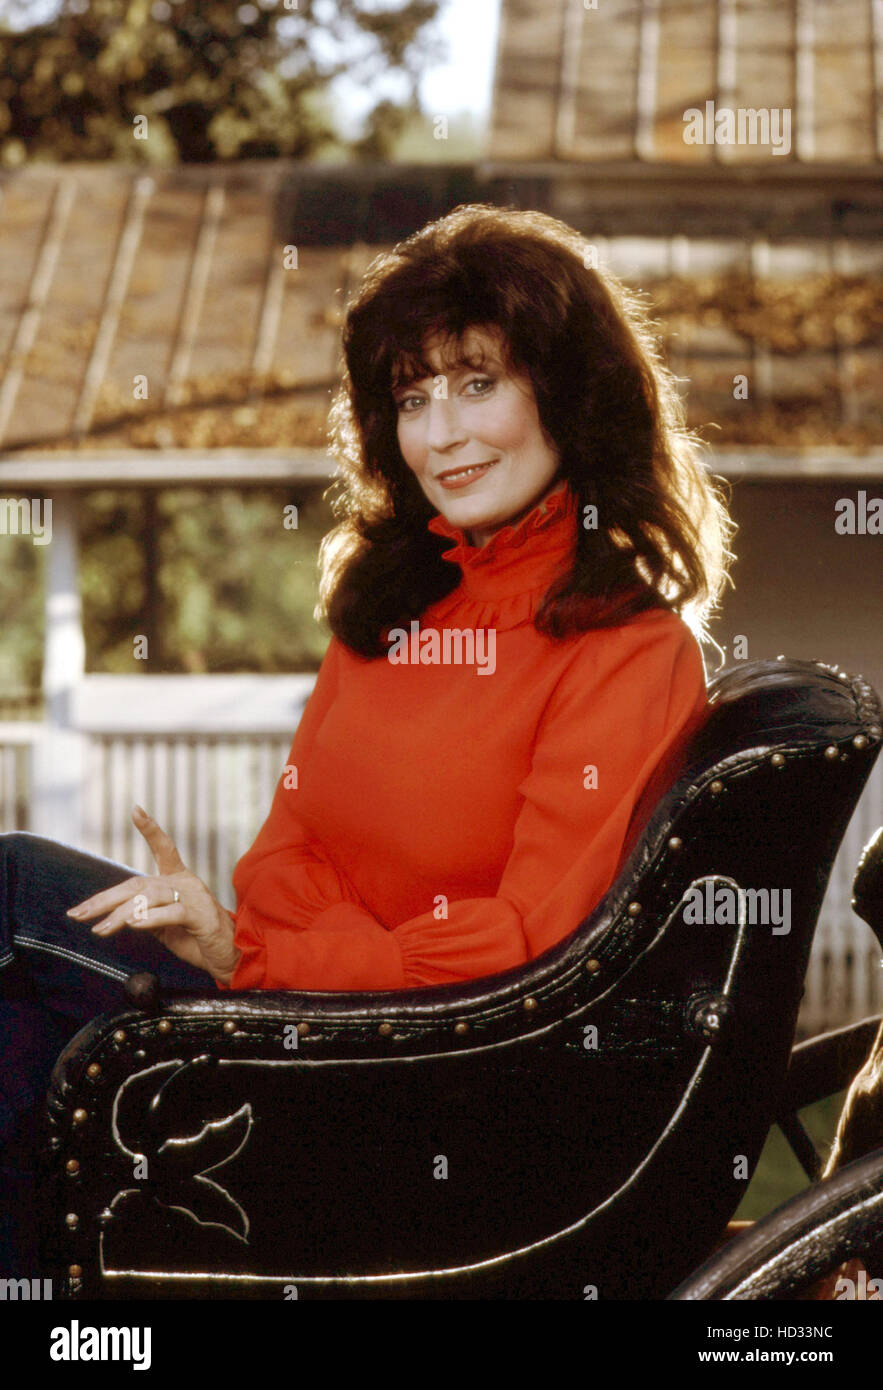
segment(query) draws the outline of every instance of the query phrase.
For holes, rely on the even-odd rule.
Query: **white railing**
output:
[[[131,821],[132,806],[138,802],[172,835],[184,860],[226,905],[233,906],[231,879],[234,864],[250,845],[266,816],[315,675],[286,676],[86,677],[77,689],[67,729],[44,723],[11,721],[0,724],[0,829],[27,829],[148,872],[156,871],[149,849]]]
[[[266,816],[291,744],[291,735],[258,734],[154,736],[90,735],[86,767],[83,845],[146,872],[157,872],[143,839],[131,824],[130,809],[137,801],[171,834],[187,864],[228,908],[234,907],[231,879],[235,862],[250,845]]]
[[[63,733],[69,757],[73,738],[81,742],[80,756],[71,760],[84,771],[76,808],[58,794],[59,770],[50,752],[54,735],[43,723],[0,722],[0,830],[27,829],[59,838],[147,873],[156,871],[148,849],[129,819],[132,805],[138,801],[173,837],[186,863],[229,908],[234,906],[231,879],[234,864],[250,845],[267,815],[313,676],[284,677],[88,677],[78,707],[78,730]],[[850,908],[852,881],[861,851],[883,820],[883,758],[877,762],[845,834],[824,899],[809,964],[798,1034],[808,1036],[883,1011],[883,952],[869,928]],[[59,835],[59,805],[70,829]],[[48,788],[42,810],[40,778]],[[145,693],[144,680],[156,683]]]
[[[883,822],[883,759],[877,759],[865,789],[848,826],[832,871],[816,930],[798,1026],[801,1036],[812,1036],[833,1027],[883,1012],[883,950],[868,925],[853,912],[850,905],[853,878],[863,848]]]
[[[259,733],[207,736],[92,734],[84,735],[84,780],[78,817],[82,832],[66,835],[49,832],[36,817],[33,790],[34,754],[42,739],[42,725],[21,726],[14,741],[0,724],[0,830],[24,829],[62,839],[88,852],[111,858],[140,872],[157,872],[149,850],[129,818],[133,806],[137,801],[172,835],[184,860],[226,906],[233,908],[231,876],[236,861],[252,842],[266,815],[291,743],[291,736]]]

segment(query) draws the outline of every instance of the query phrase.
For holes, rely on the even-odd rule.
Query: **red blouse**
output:
[[[548,585],[574,555],[577,521],[577,497],[565,480],[516,524],[503,527],[480,549],[437,513],[428,528],[456,542],[443,556],[463,571],[457,589],[425,610],[421,620],[383,657],[364,659],[332,637],[302,716],[266,822],[232,874],[237,903],[235,941],[242,953],[230,989],[377,990],[425,986],[485,976],[528,961],[571,933],[607,891],[617,872],[633,808],[656,768],[705,717],[707,701],[701,649],[684,621],[667,610],[651,610],[615,628],[586,631],[558,643],[538,633],[530,622]],[[452,630],[469,630],[476,648],[460,647]]]

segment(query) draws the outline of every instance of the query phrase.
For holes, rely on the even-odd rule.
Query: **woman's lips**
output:
[[[466,469],[449,472],[436,478],[438,484],[447,490],[458,490],[470,484],[486,474],[499,460],[496,459],[483,464],[471,466]]]

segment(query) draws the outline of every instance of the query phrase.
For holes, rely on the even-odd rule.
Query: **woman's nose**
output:
[[[437,400],[431,399],[429,403],[427,433],[427,443],[430,448],[440,451],[465,441],[468,437],[455,402],[441,399]]]

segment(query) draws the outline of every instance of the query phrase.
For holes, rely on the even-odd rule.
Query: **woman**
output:
[[[119,983],[131,969],[149,968],[177,987],[377,990],[418,987],[487,975],[522,964],[572,932],[610,886],[623,853],[636,803],[706,714],[706,692],[700,648],[682,613],[700,629],[723,584],[729,521],[683,427],[680,402],[634,299],[612,277],[587,267],[587,245],[572,229],[542,214],[468,205],[431,224],[373,263],[346,315],[342,382],[330,416],[332,448],[342,470],[339,524],[322,543],[320,609],[333,633],[264,826],[234,870],[235,915],[186,869],[169,837],[137,807],[134,820],[154,852],[158,873],[150,877],[32,836],[5,836],[2,972],[6,1172],[25,1190],[35,1114],[62,1036],[120,999]]]

